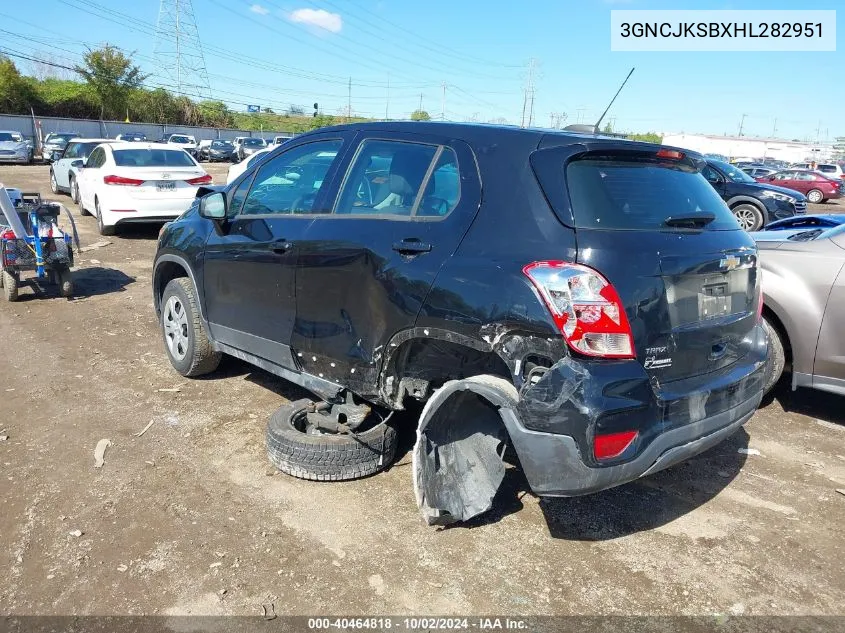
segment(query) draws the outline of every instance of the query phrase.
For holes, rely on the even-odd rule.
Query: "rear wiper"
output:
[[[716,218],[715,214],[706,212],[684,214],[669,216],[664,220],[663,224],[670,227],[689,228],[701,228],[714,221]]]
[[[787,238],[792,241],[809,241],[815,239],[819,235],[824,232],[824,229],[818,228],[810,230],[804,231],[792,235]]]

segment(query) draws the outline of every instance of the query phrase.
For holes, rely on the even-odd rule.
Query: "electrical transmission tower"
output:
[[[171,84],[177,95],[187,94],[191,96],[210,97],[210,86],[201,43],[195,19],[191,0],[161,0],[156,29],[154,56],[156,65],[155,74],[158,78],[167,80]]]
[[[533,125],[534,113],[534,100],[536,88],[535,84],[537,69],[537,59],[531,58],[528,65],[528,72],[526,85],[524,91],[524,95],[522,116],[521,127],[526,127],[526,114],[527,116],[527,126],[530,127]]]

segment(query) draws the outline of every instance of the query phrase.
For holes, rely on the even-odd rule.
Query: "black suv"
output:
[[[320,398],[284,405],[272,416],[267,431],[269,458],[285,472],[310,479],[343,479],[372,473],[388,465],[397,445],[394,412],[421,401],[413,459],[414,486],[421,511],[430,524],[465,520],[488,509],[505,472],[502,456],[516,455],[534,493],[548,497],[592,493],[663,469],[718,444],[749,420],[761,400],[767,352],[755,245],[701,174],[706,162],[699,155],[668,147],[592,136],[491,126],[436,123],[368,123],[324,129],[298,136],[269,153],[223,190],[201,189],[195,206],[162,230],[154,263],[154,301],[171,364],[185,377],[214,371],[222,353],[233,355],[307,388]]]
[[[797,191],[755,181],[751,176],[738,167],[721,161],[707,160],[707,164],[703,171],[704,176],[713,186],[734,214],[741,227],[748,231],[758,231],[770,222],[806,213],[807,199],[803,194]]]

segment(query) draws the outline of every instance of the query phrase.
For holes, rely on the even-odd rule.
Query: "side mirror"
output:
[[[71,166],[78,169],[83,169],[85,166],[85,161],[81,160],[76,160],[72,161]]]
[[[200,200],[200,216],[208,219],[217,220],[225,219],[227,215],[227,206],[225,194],[221,192],[215,192],[207,195]]]

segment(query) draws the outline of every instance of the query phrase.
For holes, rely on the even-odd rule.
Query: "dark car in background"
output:
[[[796,191],[758,182],[736,166],[720,161],[708,160],[702,172],[731,210],[742,228],[747,231],[756,231],[772,221],[789,217],[806,212],[807,201],[804,195]]]
[[[305,479],[338,480],[371,474],[391,464],[398,436],[388,413],[424,401],[411,468],[419,507],[429,524],[444,524],[468,519],[488,509],[505,475],[504,446],[512,446],[533,491],[542,496],[572,496],[596,492],[655,472],[707,450],[738,430],[754,413],[762,397],[768,342],[760,319],[761,295],[756,248],[701,172],[707,166],[701,155],[665,146],[570,133],[465,124],[392,122],[323,128],[291,139],[248,167],[221,191],[209,192],[161,232],[153,267],[153,300],[167,356],[177,373],[191,377],[215,371],[223,352],[237,356],[309,389],[317,397],[283,405],[267,425],[268,456],[280,470]]]
[[[755,179],[770,175],[776,172],[777,169],[764,166],[765,165],[750,165],[748,166],[741,167],[742,171],[743,171],[750,176]]]
[[[243,139],[241,143],[237,146],[236,155],[238,161],[241,161],[257,152],[261,151],[267,147],[267,144],[265,140],[261,138],[253,138],[251,137]]]
[[[207,144],[202,144],[197,148],[198,159],[211,162],[231,161],[234,157],[235,147],[230,141],[222,140],[214,140]]]
[[[781,187],[800,192],[805,195],[808,201],[812,203],[822,203],[832,199],[839,199],[845,192],[845,181],[826,176],[817,171],[798,169],[788,169],[758,178],[758,182],[776,185]]]
[[[44,139],[42,146],[42,155],[45,160],[52,160],[55,153],[61,154],[72,139],[80,137],[80,134],[75,132],[59,132],[57,133],[49,133]]]
[[[116,136],[115,140],[119,141],[132,142],[147,142],[147,138],[145,134],[140,133],[136,132],[128,132],[126,133],[122,133]]]

